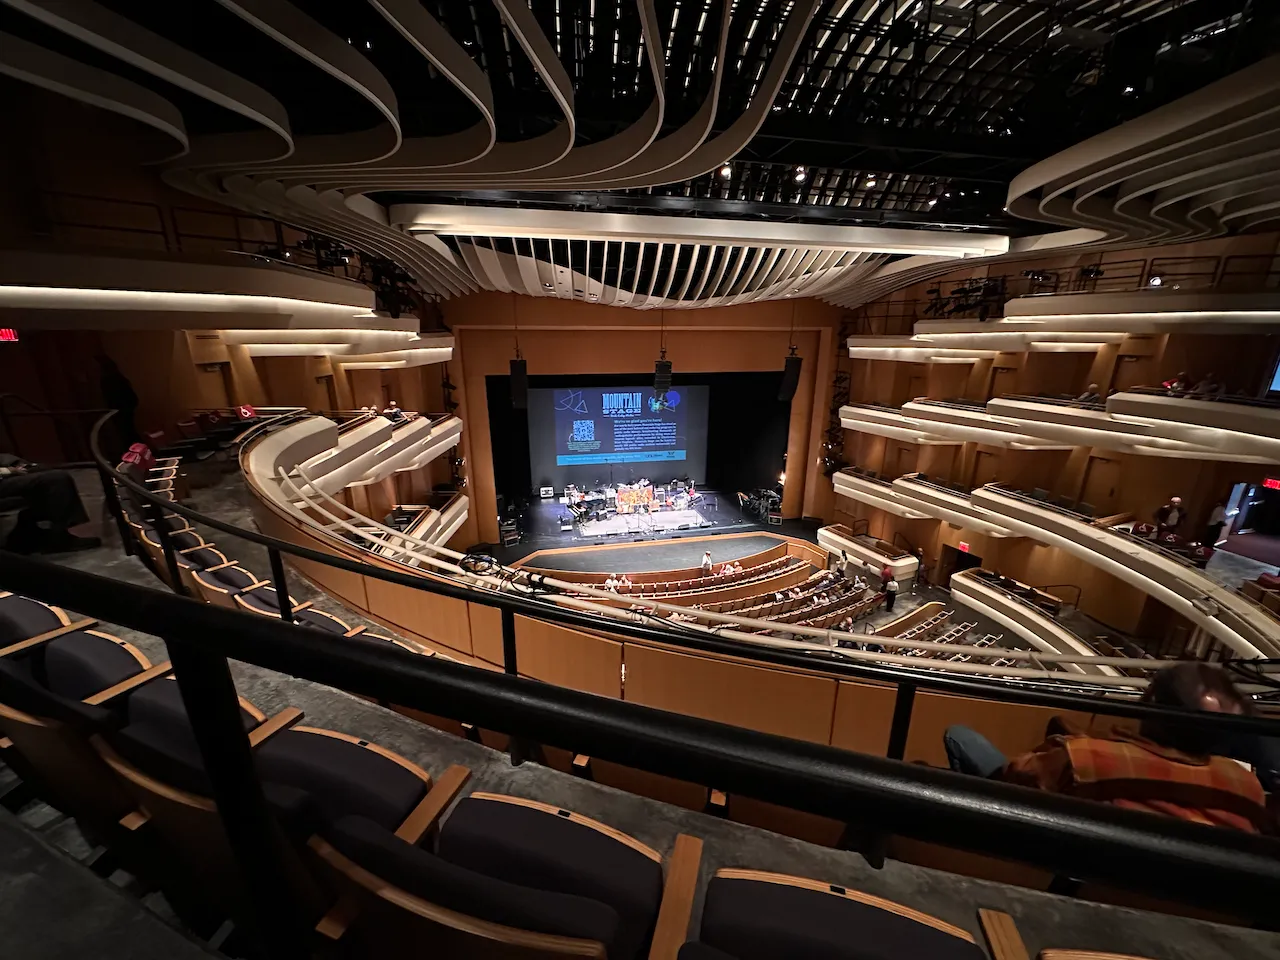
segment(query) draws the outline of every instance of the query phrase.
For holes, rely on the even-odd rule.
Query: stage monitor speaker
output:
[[[523,410],[527,409],[528,403],[527,393],[528,389],[526,360],[521,358],[510,360],[511,396],[513,409]]]
[[[798,388],[802,361],[800,356],[788,356],[785,361],[783,377],[778,394],[778,401],[788,401],[792,400]]]
[[[672,365],[671,361],[665,360],[656,360],[655,365],[654,390],[659,396],[664,395],[670,390],[672,383]]]

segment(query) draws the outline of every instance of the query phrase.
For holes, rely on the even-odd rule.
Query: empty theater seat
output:
[[[236,605],[233,598],[236,594],[257,586],[266,586],[268,581],[261,581],[252,573],[240,567],[232,560],[222,565],[192,572],[192,581],[195,593],[209,603],[235,609]]]
[[[679,960],[773,960],[784,957],[821,957],[833,960],[905,960],[912,957],[933,960],[984,960],[986,955],[971,933],[907,907],[840,886],[816,880],[751,870],[721,869],[707,886],[698,940],[685,945],[679,952]]]
[[[669,864],[665,882],[660,855],[632,838],[598,822],[541,802],[479,792],[459,802],[440,828],[434,851],[421,842],[429,823],[393,833],[359,817],[344,817],[310,843],[357,909],[345,907],[330,912],[316,929],[352,952],[385,958],[418,957],[427,952],[442,956],[606,956],[612,960],[634,960],[645,955],[661,912],[687,912],[686,897],[664,896],[666,881],[696,876],[700,844],[688,838],[676,847],[682,862]]]
[[[262,615],[279,618],[280,614],[277,593],[274,587],[263,582],[232,594],[233,601],[238,608]],[[351,628],[338,618],[313,608],[309,601],[291,606],[295,623],[305,626],[342,634],[346,634]]]

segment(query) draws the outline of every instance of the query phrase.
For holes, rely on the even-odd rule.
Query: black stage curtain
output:
[[[709,386],[707,476],[701,479],[705,488],[728,493],[760,487],[773,488],[783,470],[791,415],[791,402],[776,400],[783,375],[781,370],[764,372],[673,375],[674,386],[703,384]],[[510,376],[501,375],[485,377],[496,492],[508,500],[518,501],[533,496],[527,411],[511,409]],[[616,375],[530,376],[528,387],[548,389],[593,386],[620,386],[651,381],[653,374],[649,371]]]

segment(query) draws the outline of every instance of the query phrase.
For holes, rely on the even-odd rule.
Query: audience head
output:
[[[1096,383],[1090,383],[1087,389],[1089,393],[1097,393],[1099,390],[1099,385]]]
[[[1146,703],[1190,711],[1225,713],[1238,715],[1252,713],[1251,704],[1239,692],[1221,669],[1197,662],[1183,662],[1159,670],[1152,679],[1142,699]],[[1176,720],[1146,719],[1141,726],[1142,736],[1159,744],[1193,754],[1203,755],[1211,753],[1215,742],[1222,739],[1221,734],[1197,728],[1194,722],[1180,722]]]
[[[1175,506],[1181,505],[1182,500],[1179,496],[1175,496],[1170,499],[1170,503]]]

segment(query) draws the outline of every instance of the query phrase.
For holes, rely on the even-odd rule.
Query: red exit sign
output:
[[[16,330],[12,328],[0,328],[0,342],[18,342],[19,338]]]
[[[1263,488],[1280,490],[1280,478],[1268,478],[1263,480]]]
[[[968,553],[970,549],[970,546],[968,542],[960,541],[958,544],[958,551]]]

